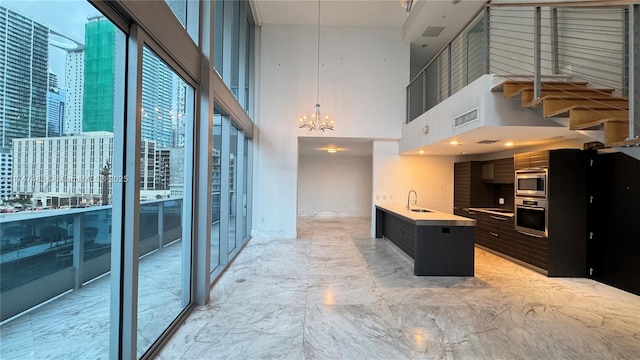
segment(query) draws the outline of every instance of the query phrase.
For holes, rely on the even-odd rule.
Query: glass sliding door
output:
[[[248,238],[249,234],[248,223],[248,216],[249,176],[249,159],[250,143],[249,139],[243,136],[243,147],[244,151],[243,162],[243,170],[242,201],[242,241]]]
[[[114,128],[123,125],[126,35],[87,1],[34,2],[2,0],[0,4],[0,126],[2,133],[0,144],[0,288],[1,295],[0,359],[99,358],[109,353],[109,345],[112,243],[119,242],[120,238],[112,229],[112,172],[114,141],[122,144],[122,134],[114,133]],[[26,310],[28,314],[17,316]]]
[[[145,353],[171,323],[189,303],[190,286],[189,273],[185,274],[183,270],[190,261],[190,237],[183,239],[184,227],[190,228],[191,211],[185,204],[186,197],[190,196],[191,167],[184,164],[192,150],[192,134],[186,131],[193,122],[194,90],[169,67],[160,57],[145,46],[142,58],[142,91],[140,165],[140,191],[139,242],[137,348],[138,357]]]
[[[220,221],[221,199],[221,188],[222,160],[221,156],[222,152],[222,115],[214,110],[214,123],[211,131],[213,131],[212,158],[212,186],[211,190],[212,204],[211,242],[210,257],[210,272],[213,272],[220,264]]]
[[[229,165],[228,169],[229,173],[229,189],[228,196],[229,200],[228,225],[228,253],[232,253],[236,248],[236,232],[237,199],[238,177],[238,130],[231,123],[229,135],[229,152],[228,157],[229,161]],[[226,121],[230,121],[227,118]]]

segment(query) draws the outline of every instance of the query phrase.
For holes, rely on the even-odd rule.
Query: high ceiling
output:
[[[411,13],[407,13],[401,5],[401,0],[320,0],[321,20],[321,25],[346,26],[396,27],[403,29],[403,41],[411,45],[411,78],[435,55],[465,27],[470,19],[480,11],[486,0],[415,0]],[[254,0],[251,4],[259,25],[268,24],[317,24],[318,6],[318,0]],[[429,27],[435,28],[440,27],[444,29],[436,36],[422,36]]]
[[[335,26],[352,26],[393,27],[402,28],[403,41],[410,44],[411,54],[410,77],[412,78],[469,23],[474,16],[481,11],[487,0],[415,0],[412,11],[407,13],[399,0],[320,0],[321,24]],[[554,141],[580,138],[584,137],[563,127],[549,128],[517,128],[511,127],[493,128],[475,130],[459,137],[463,145],[454,147],[444,141],[440,144],[432,144],[426,148],[427,154],[438,155],[480,154],[504,150],[503,143],[480,145],[475,143],[486,138],[509,139],[520,145],[539,145]],[[273,24],[289,24],[316,25],[318,20],[318,0],[252,0],[251,5],[258,25]],[[299,154],[306,155],[326,153],[326,147],[337,147],[342,155],[369,155],[373,152],[371,139],[321,138],[307,138],[299,140]],[[437,28],[443,28],[436,36],[422,36]]]

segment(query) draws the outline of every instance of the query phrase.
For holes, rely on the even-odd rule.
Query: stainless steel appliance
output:
[[[525,169],[517,170],[515,173],[515,197],[533,197],[546,199],[548,194],[548,168],[527,168]]]
[[[521,233],[537,237],[548,237],[548,201],[543,199],[533,198],[521,198],[515,197],[515,229]]]

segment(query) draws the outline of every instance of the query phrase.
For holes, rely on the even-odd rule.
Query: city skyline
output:
[[[3,0],[1,6],[16,12],[21,15],[27,17],[48,28],[55,33],[62,34],[66,39],[56,36],[54,40],[63,43],[69,43],[73,41],[81,44],[84,40],[84,25],[89,17],[92,17],[100,14],[91,4],[85,1],[56,1],[56,7],[41,5],[45,3],[50,3],[50,1],[34,0]],[[65,51],[59,48],[53,47],[49,47],[49,66],[59,79],[59,87],[66,89],[67,87],[65,75]]]

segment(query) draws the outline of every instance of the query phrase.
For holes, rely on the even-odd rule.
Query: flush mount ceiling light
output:
[[[338,149],[336,148],[328,148],[326,149],[327,153],[337,153],[338,151]]]
[[[401,6],[404,8],[406,12],[410,12],[411,11],[414,0],[401,0]]]
[[[320,0],[318,0],[318,15],[317,38],[317,84],[316,103],[314,112],[310,116],[304,115],[299,118],[299,128],[307,128],[310,130],[334,130],[334,119],[327,115],[322,118],[321,109],[319,102],[320,76]]]

